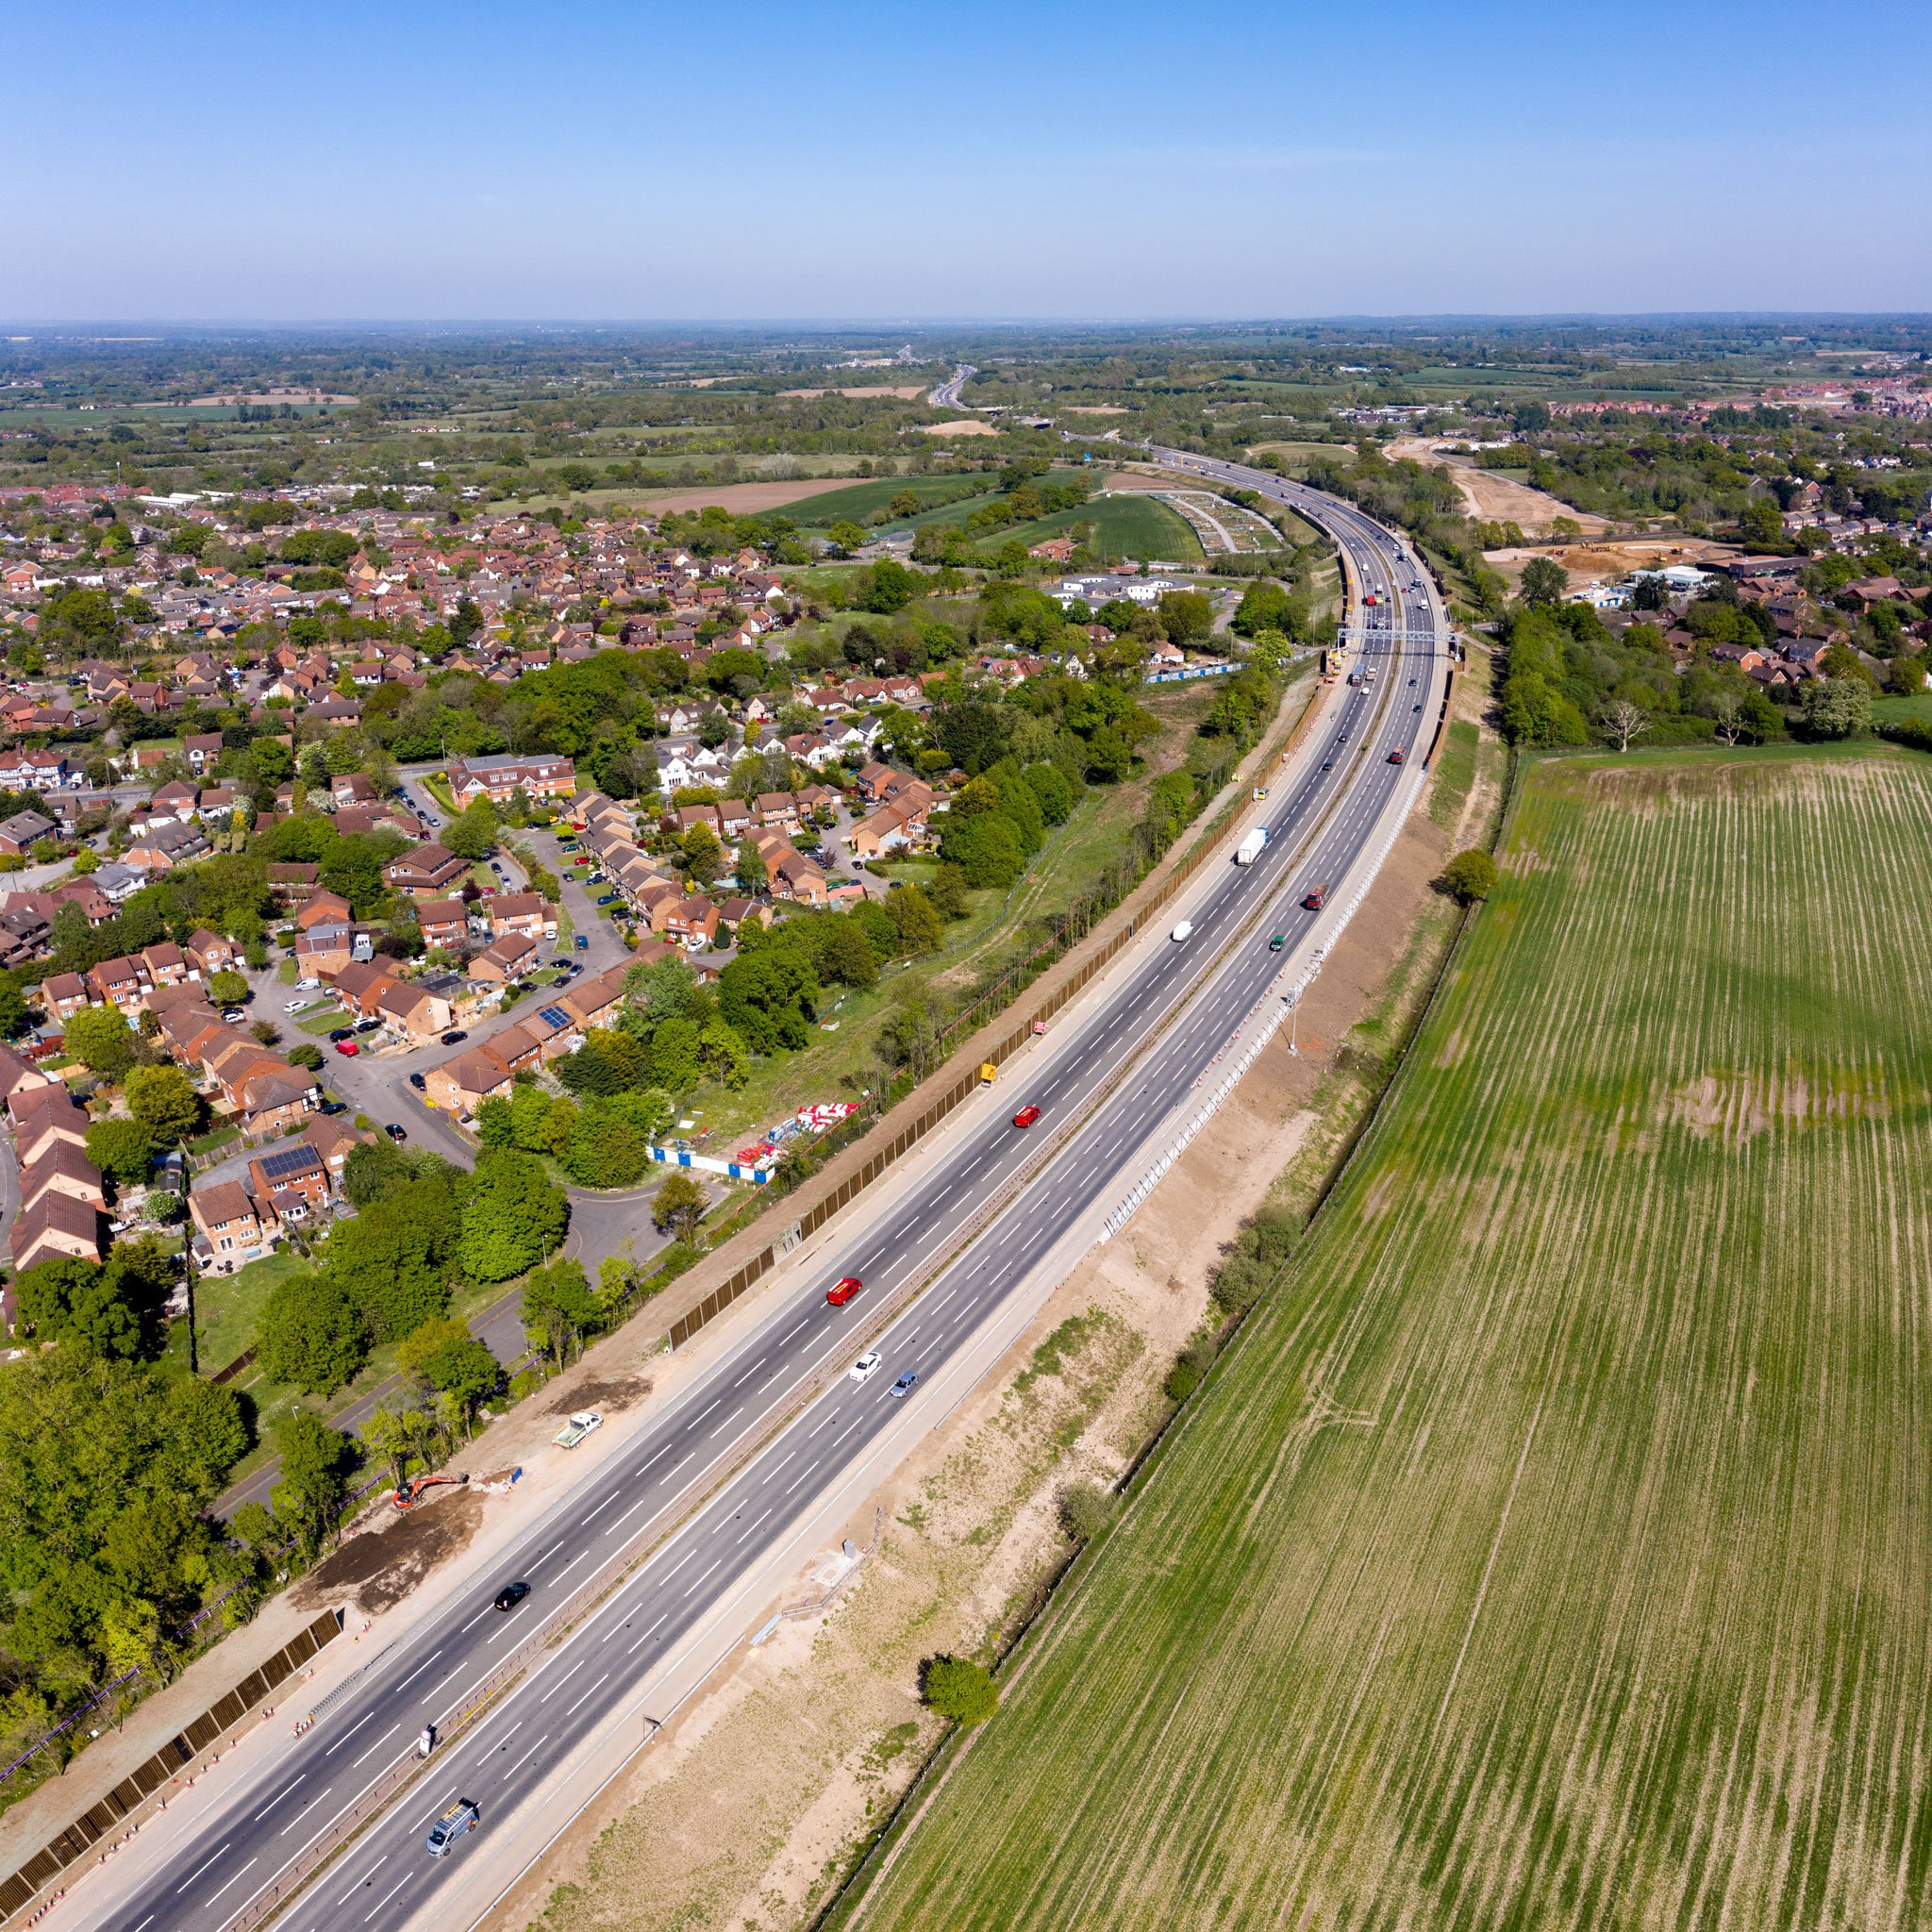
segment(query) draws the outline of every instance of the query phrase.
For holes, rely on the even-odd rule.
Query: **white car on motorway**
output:
[[[863,1384],[881,1367],[882,1356],[878,1350],[870,1350],[858,1358],[848,1372],[848,1379],[857,1384]]]

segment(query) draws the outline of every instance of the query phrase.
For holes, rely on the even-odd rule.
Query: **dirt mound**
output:
[[[295,1587],[291,1599],[305,1609],[351,1599],[363,1615],[372,1615],[395,1606],[440,1563],[465,1549],[482,1522],[482,1497],[467,1489],[432,1493],[405,1515],[352,1537]]]
[[[609,1377],[582,1386],[566,1395],[558,1395],[544,1413],[554,1416],[565,1416],[582,1409],[594,1409],[606,1415],[622,1412],[650,1395],[654,1385],[647,1376],[633,1374]]]

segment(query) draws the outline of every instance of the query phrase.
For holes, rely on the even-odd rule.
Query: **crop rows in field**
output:
[[[860,1912],[866,1927],[1305,1927],[1877,1928],[1931,1923],[1932,1506],[1924,1453],[1932,1387],[1927,1313],[1932,1066],[1924,954],[1932,919],[1932,759],[1871,751],[1550,761],[1527,777],[1508,828],[1501,887],[1478,917],[1380,1120],[1277,1296],[1259,1313],[1057,1619],[1040,1636],[1006,1705],[930,1804]]]

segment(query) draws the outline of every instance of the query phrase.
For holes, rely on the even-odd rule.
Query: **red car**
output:
[[[1405,761],[1405,754],[1402,749],[1398,748],[1390,753],[1387,761],[1392,765],[1402,765]]]
[[[1301,904],[1306,909],[1320,910],[1324,907],[1328,887],[1326,883],[1315,885],[1305,896]]]
[[[843,1306],[862,1288],[862,1281],[858,1277],[842,1277],[827,1292],[826,1301],[833,1306]]]
[[[334,1043],[336,1053],[345,1057],[357,1057],[359,1053],[359,1046],[355,1041],[339,1041]]]
[[[1028,1128],[1040,1118],[1041,1110],[1038,1106],[1029,1105],[1018,1112],[1013,1118],[1013,1125],[1017,1128]]]
[[[572,863],[575,866],[589,866],[591,862],[591,858],[588,854],[574,858]]]

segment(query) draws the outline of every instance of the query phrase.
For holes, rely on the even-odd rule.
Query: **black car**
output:
[[[464,1030],[458,1029],[446,1032],[441,1036],[441,1043],[447,1045],[452,1045],[459,1043],[468,1038]]]
[[[330,1100],[321,1104],[319,1110],[324,1116],[332,1116],[347,1110],[347,1104],[340,1101]]]
[[[494,1607],[500,1611],[509,1611],[529,1593],[531,1588],[526,1581],[513,1581],[499,1591],[494,1600]]]
[[[407,1140],[407,1131],[401,1124],[392,1123],[385,1125],[384,1131],[393,1141],[400,1142]]]
[[[425,1075],[419,1072],[410,1073],[408,1077],[410,1086],[420,1091],[426,1091],[426,1083]]]
[[[328,1037],[331,1041],[337,1041],[350,1039],[354,1037],[355,1027],[345,1026],[330,1030]]]

